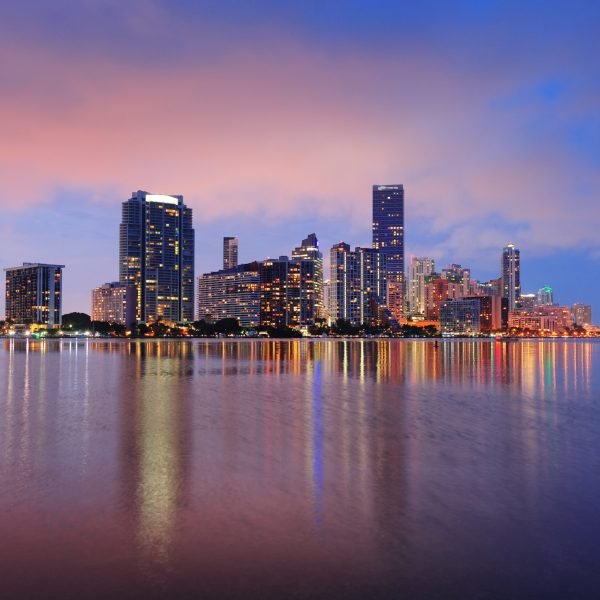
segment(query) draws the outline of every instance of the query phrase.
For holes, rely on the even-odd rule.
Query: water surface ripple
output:
[[[516,342],[368,340],[260,340],[128,341],[0,339],[0,597],[7,598],[429,598],[597,598],[600,585],[600,343],[589,341]]]

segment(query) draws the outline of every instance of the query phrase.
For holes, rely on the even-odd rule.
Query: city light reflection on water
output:
[[[396,597],[407,590],[420,597],[585,597],[600,581],[589,560],[600,551],[600,527],[595,520],[600,446],[600,344],[592,341],[538,341],[266,340],[123,341],[11,339],[0,341],[0,580],[7,597],[56,593],[79,597],[196,595],[243,597]]]

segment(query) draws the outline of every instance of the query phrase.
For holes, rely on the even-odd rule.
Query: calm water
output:
[[[378,598],[597,598],[600,581],[600,343],[567,341],[510,343],[402,341],[52,341],[0,340],[0,598],[26,597]]]

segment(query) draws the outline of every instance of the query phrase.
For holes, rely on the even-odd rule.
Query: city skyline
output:
[[[600,294],[600,282],[592,276],[600,267],[600,243],[597,236],[600,145],[596,96],[599,53],[594,28],[600,8],[588,2],[568,11],[561,2],[545,2],[544,11],[520,3],[447,5],[433,2],[414,7],[381,1],[375,6],[349,1],[342,12],[332,5],[224,2],[211,7],[195,2],[86,3],[74,6],[60,1],[0,6],[0,45],[10,60],[3,63],[0,108],[7,117],[0,166],[3,175],[0,265],[11,266],[26,260],[65,263],[65,311],[85,310],[92,287],[115,278],[115,208],[132,188],[183,194],[194,215],[198,235],[196,273],[211,272],[221,265],[221,237],[233,235],[240,239],[240,262],[287,253],[290,243],[315,230],[325,249],[342,240],[364,247],[371,245],[369,189],[374,182],[402,181],[407,191],[405,256],[429,256],[441,265],[455,262],[469,266],[479,279],[495,276],[498,249],[510,241],[524,251],[523,291],[553,286],[558,303],[593,302]]]

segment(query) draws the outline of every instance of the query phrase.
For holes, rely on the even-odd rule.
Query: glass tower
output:
[[[223,269],[229,269],[234,268],[238,266],[238,238],[234,237],[223,237]]]
[[[192,210],[184,205],[182,196],[158,195],[138,190],[122,206],[122,222],[120,228],[120,251],[119,278],[122,285],[133,285],[136,289],[136,321],[141,322],[152,322],[160,319],[171,322],[192,321],[194,308],[194,230],[192,226]]]
[[[404,190],[403,185],[374,185],[372,191],[373,210],[372,233],[372,244],[374,249],[379,250],[386,258],[387,306],[396,319],[402,319],[404,312]]]
[[[520,269],[520,251],[513,244],[509,244],[503,249],[501,269],[502,291],[502,296],[508,299],[509,312],[514,310],[521,294]]]

